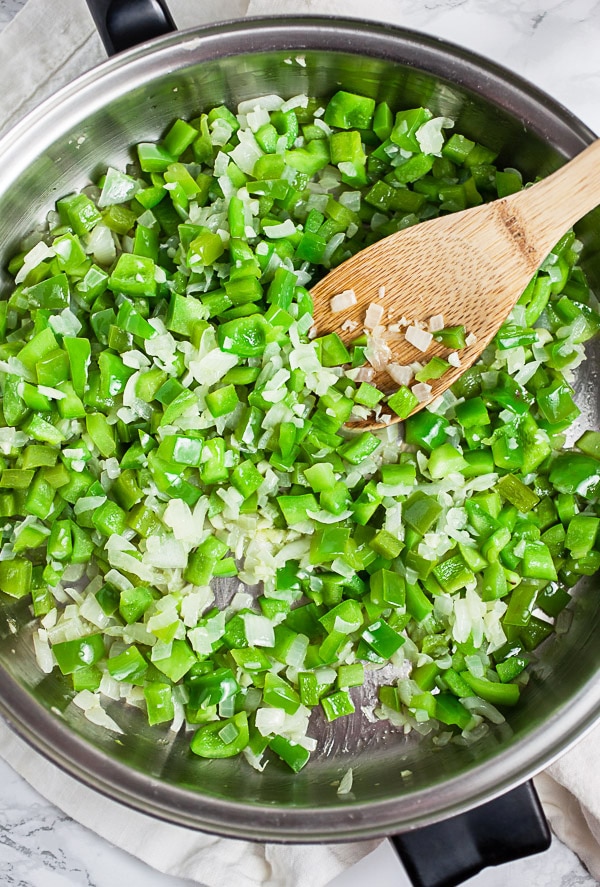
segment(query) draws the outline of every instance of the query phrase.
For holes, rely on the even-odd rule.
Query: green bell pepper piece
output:
[[[301,745],[279,735],[275,735],[268,743],[269,748],[283,761],[287,764],[294,773],[298,773],[308,762],[310,758],[310,752]]]
[[[131,296],[154,298],[157,294],[157,284],[155,275],[156,269],[155,263],[152,259],[142,256],[138,256],[128,253],[122,253],[108,280],[108,285],[113,292]]]
[[[594,501],[600,493],[600,462],[590,456],[572,452],[559,455],[553,462],[550,471],[549,480],[560,493],[575,494]]]
[[[145,675],[148,669],[148,663],[137,647],[133,644],[121,653],[107,659],[106,666],[109,674],[117,681],[124,681],[137,685],[143,685]]]
[[[400,386],[398,390],[391,396],[387,398],[387,405],[402,419],[406,419],[418,405],[419,400],[409,388],[405,386]]]
[[[154,597],[149,589],[143,586],[139,586],[121,591],[119,599],[119,612],[124,621],[128,624],[132,624],[140,619],[152,603],[154,599]]]
[[[24,597],[30,593],[32,588],[32,562],[26,559],[17,557],[10,560],[6,560],[0,561],[0,590],[11,597],[18,598]]]
[[[174,705],[173,701],[172,688],[170,684],[158,681],[152,681],[144,684],[144,693],[147,709],[148,722],[151,726],[173,720],[174,714]]]
[[[231,718],[207,724],[199,729],[193,737],[190,747],[193,753],[206,758],[225,758],[232,757],[238,754],[248,745],[249,739],[248,721],[246,711],[238,713]]]
[[[204,674],[198,674],[188,673],[185,680],[185,684],[188,691],[190,705],[194,708],[198,708],[216,705],[240,692],[240,687],[231,669],[223,667]]]
[[[62,674],[67,675],[71,674],[77,670],[94,664],[104,657],[105,653],[104,640],[102,634],[92,634],[87,636],[68,641],[53,644],[52,651]]]
[[[516,684],[491,681],[484,678],[479,678],[466,671],[461,673],[462,678],[479,697],[495,705],[514,705],[519,701],[520,693],[520,689]]]

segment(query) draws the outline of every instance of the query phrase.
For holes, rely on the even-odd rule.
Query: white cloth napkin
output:
[[[323,887],[343,871],[376,848],[379,842],[373,841],[333,845],[292,845],[262,844],[221,838],[163,822],[124,807],[80,783],[34,752],[0,720],[0,746],[2,757],[42,795],[74,819],[117,846],[132,854],[159,871],[210,887]]]
[[[0,754],[38,791],[79,822],[163,872],[197,881],[212,887],[322,887],[377,846],[377,841],[340,845],[280,846],[222,839],[159,822],[122,807],[81,785],[35,754],[0,721]],[[30,0],[0,37],[0,84],[11,86],[0,90],[0,132],[11,127],[21,116],[61,86],[106,58],[84,0]],[[180,28],[245,16],[301,13],[369,17],[426,30],[499,58],[498,48],[510,45],[505,29],[481,26],[482,0],[450,0],[446,3],[414,4],[413,0],[381,0],[366,7],[362,0],[169,0],[169,7]],[[600,728],[594,730],[535,781],[554,832],[579,855],[594,877],[600,881]],[[580,60],[593,67],[587,78],[598,78],[597,52],[591,50],[599,32],[590,17],[590,26],[580,32]],[[562,42],[562,16],[578,15],[575,2],[551,18],[550,35],[537,52],[557,53]],[[580,107],[573,108],[591,125],[597,125],[594,94],[578,91]],[[531,69],[531,42],[506,61],[535,80],[536,71]],[[560,91],[570,67],[557,65],[561,80],[541,84],[563,99]],[[439,14],[435,19],[426,13],[435,7]],[[561,35],[558,45],[552,35]]]
[[[537,776],[534,782],[546,815],[554,832],[582,861],[593,876],[600,882],[600,727],[596,726],[575,746],[544,772]]]

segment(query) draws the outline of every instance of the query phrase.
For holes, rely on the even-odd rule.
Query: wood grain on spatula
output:
[[[432,316],[442,314],[445,326],[463,325],[477,340],[460,351],[460,367],[450,367],[440,379],[430,381],[431,395],[415,409],[419,410],[441,395],[480,355],[514,307],[533,274],[566,230],[600,203],[600,139],[549,177],[512,195],[477,207],[434,219],[396,233],[373,244],[334,269],[313,287],[314,323],[318,336],[335,331],[346,343],[363,332],[365,313],[371,303],[381,304],[386,311],[381,324],[392,324],[403,316],[409,320],[427,322]],[[386,339],[392,353],[391,361],[401,365],[427,361],[435,354],[446,357],[449,350],[434,341],[425,354],[406,341],[402,332]],[[331,313],[330,298],[351,288],[358,302],[344,311]],[[384,370],[375,373],[373,383],[388,394],[398,387]],[[341,328],[348,319],[358,324],[353,331]],[[366,420],[360,427],[379,427],[380,422]],[[380,298],[380,288],[385,287],[385,294]]]

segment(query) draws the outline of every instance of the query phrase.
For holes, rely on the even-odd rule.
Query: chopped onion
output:
[[[476,696],[473,696],[460,699],[463,706],[473,714],[483,716],[492,723],[496,724],[500,724],[504,723],[506,719],[497,708],[490,703]]]
[[[119,734],[123,734],[124,732],[121,728],[103,709],[99,703],[97,706],[87,708],[84,713],[85,717],[91,722],[106,729]]]
[[[338,787],[337,792],[338,795],[342,795],[347,794],[351,791],[353,782],[353,768],[348,768],[348,769],[342,778]]]
[[[54,258],[55,252],[53,248],[48,246],[45,242],[40,240],[25,255],[22,266],[17,273],[15,277],[15,282],[20,285],[27,277],[31,271],[47,259]]]
[[[281,223],[272,225],[265,226],[265,234],[270,238],[275,239],[293,236],[296,232],[296,227],[294,223],[290,218]]]
[[[242,115],[247,114],[257,108],[261,108],[269,112],[279,110],[283,103],[283,99],[279,96],[275,94],[268,94],[258,98],[241,101],[237,107],[237,114]]]
[[[379,325],[384,315],[385,308],[381,305],[376,303],[370,303],[365,314],[364,325],[369,329],[373,329]]]
[[[430,346],[433,340],[433,334],[420,328],[413,324],[406,329],[405,336],[406,340],[415,347],[422,352],[426,352]]]
[[[45,674],[50,674],[53,670],[55,664],[54,659],[48,639],[48,635],[46,630],[42,628],[37,630],[33,635],[33,643],[36,660],[41,671]]]
[[[411,390],[416,397],[421,402],[427,401],[430,397],[432,391],[432,387],[428,384],[423,382],[421,382],[414,385]]]
[[[250,646],[256,646],[273,647],[275,643],[275,639],[273,623],[264,616],[252,613],[245,613],[242,618],[244,622],[246,638]]]
[[[131,200],[140,189],[140,184],[133,178],[121,172],[113,167],[109,167],[106,174],[104,184],[98,202],[98,208],[105,208],[112,205],[125,203]]]
[[[353,289],[345,290],[341,293],[332,297],[330,300],[330,308],[333,314],[345,310],[351,307],[357,303],[356,295]]]
[[[399,385],[408,386],[414,376],[414,372],[410,366],[405,366],[394,363],[389,363],[386,368],[387,371],[391,378]]]
[[[305,94],[300,94],[295,96],[294,96],[281,104],[280,111],[285,112],[299,107],[302,108],[306,108],[308,105],[308,96]]]
[[[444,142],[444,137],[442,133],[442,128],[452,128],[454,125],[454,121],[446,117],[434,117],[423,124],[418,128],[415,134],[417,141],[422,152],[426,154],[440,155]]]
[[[52,315],[47,319],[50,326],[55,333],[60,335],[73,337],[78,335],[82,328],[82,324],[74,313],[69,308],[65,308],[62,312]]]
[[[256,728],[261,735],[266,736],[274,734],[279,734],[283,728],[285,721],[285,713],[283,709],[275,708],[258,708],[255,714],[255,722]]]
[[[93,229],[88,239],[87,248],[87,252],[92,255],[94,261],[101,265],[109,266],[113,263],[116,257],[116,248],[112,231],[106,225],[99,223]]]

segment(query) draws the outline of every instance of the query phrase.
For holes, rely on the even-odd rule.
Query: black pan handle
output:
[[[544,851],[550,846],[550,832],[539,800],[532,783],[528,782],[495,799],[467,812],[438,823],[392,837],[392,841],[405,867],[414,887],[455,887],[488,866],[501,864]]]
[[[176,30],[176,26],[166,5],[164,0],[86,0],[100,36],[109,56],[151,39]]]

